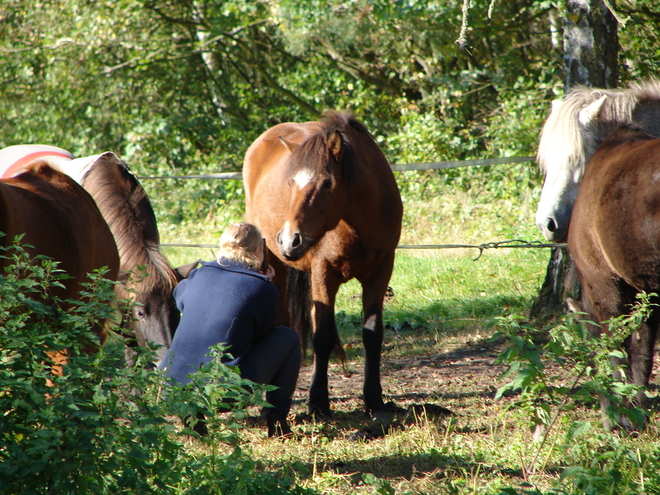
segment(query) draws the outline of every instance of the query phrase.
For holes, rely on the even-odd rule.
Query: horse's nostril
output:
[[[294,248],[296,248],[301,245],[302,241],[301,237],[299,233],[296,233],[294,236],[292,244],[293,249]]]
[[[281,231],[279,231],[276,235],[276,241],[278,245],[281,245]]]
[[[557,230],[557,225],[555,220],[551,218],[549,220],[547,224],[547,228],[549,232],[556,232]]]

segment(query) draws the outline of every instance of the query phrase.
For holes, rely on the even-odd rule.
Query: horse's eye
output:
[[[137,318],[142,320],[146,319],[146,313],[140,308],[136,308],[135,313]]]
[[[322,184],[322,186],[324,189],[328,189],[332,187],[332,181],[329,179],[325,179]]]

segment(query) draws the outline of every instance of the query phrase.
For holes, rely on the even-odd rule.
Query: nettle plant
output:
[[[112,316],[115,305],[113,282],[103,278],[103,272],[92,273],[79,301],[61,301],[49,294],[52,287],[62,283],[66,276],[51,259],[39,257],[31,259],[16,242],[12,247],[0,249],[7,266],[0,275],[0,485],[6,493],[20,494],[61,493],[215,493],[240,491],[244,493],[294,493],[299,489],[276,473],[259,473],[257,464],[242,453],[238,433],[239,421],[248,405],[263,405],[263,387],[242,379],[235,369],[223,365],[216,359],[196,373],[190,387],[166,386],[163,373],[153,369],[154,349],[138,347],[135,367],[124,366],[124,344],[99,346],[98,336],[89,329]],[[197,412],[209,414],[208,435],[201,439],[201,452],[191,452],[184,447],[182,435],[199,436],[186,425],[182,426],[177,417],[195,416]],[[66,354],[66,364],[56,367],[52,357],[57,352]],[[218,358],[225,350],[218,348],[213,351]],[[222,406],[226,414],[216,414]]]
[[[554,428],[560,424],[567,425],[562,457],[569,465],[560,478],[564,488],[560,493],[575,493],[566,488],[571,485],[580,493],[599,493],[600,488],[618,486],[618,493],[635,493],[639,488],[639,479],[626,478],[623,472],[628,464],[631,472],[641,472],[643,462],[639,452],[626,446],[617,434],[600,430],[589,421],[568,413],[583,405],[597,410],[600,396],[610,398],[611,406],[604,412],[613,425],[622,413],[641,429],[646,421],[646,413],[643,408],[634,406],[633,399],[641,387],[623,381],[625,366],[612,364],[626,357],[623,345],[625,340],[651,314],[653,294],[640,294],[630,313],[607,321],[609,331],[597,335],[592,332],[594,323],[586,319],[584,313],[566,314],[561,323],[548,330],[536,329],[517,316],[499,319],[500,330],[494,338],[505,338],[509,344],[497,359],[509,367],[501,377],[507,382],[497,392],[496,399],[511,391],[519,393],[511,407],[520,408],[535,432],[536,442],[532,458],[522,470],[526,477],[538,473],[537,464]],[[594,451],[591,441],[598,437],[599,451]],[[625,491],[624,485],[629,486],[632,491]],[[564,373],[554,373],[561,368]]]

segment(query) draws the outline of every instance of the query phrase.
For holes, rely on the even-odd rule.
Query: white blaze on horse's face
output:
[[[293,178],[294,183],[298,186],[298,188],[302,189],[307,186],[313,177],[313,171],[309,169],[303,169],[298,171]]]
[[[595,140],[590,137],[594,134],[593,127],[597,122],[598,114],[606,97],[605,95],[573,115],[572,118],[577,120],[572,127],[558,124],[558,120],[565,119],[566,115],[561,114],[565,103],[559,100],[553,101],[551,113],[544,126],[539,145],[538,158],[540,168],[545,171],[545,178],[536,216],[536,223],[547,241],[561,242],[566,240],[573,207],[587,160],[594,152],[596,147]],[[573,133],[567,133],[566,128],[574,129]]]
[[[286,220],[281,230],[277,233],[276,238],[277,245],[280,252],[285,259],[294,261],[299,259],[303,256],[307,249],[304,236],[300,229],[300,225],[292,225],[291,220]],[[292,196],[300,195],[302,191],[310,185],[315,176],[315,172],[312,169],[304,168],[297,172],[292,178],[289,185],[292,189]]]

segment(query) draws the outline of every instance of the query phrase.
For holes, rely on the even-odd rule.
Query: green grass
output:
[[[448,254],[438,250],[398,251],[390,286],[395,296],[385,303],[384,320],[387,330],[386,335],[398,336],[396,351],[397,355],[418,355],[439,352],[447,339],[476,339],[488,336],[490,326],[498,316],[526,313],[542,282],[549,254],[548,250],[519,249],[489,250],[476,260],[478,251]],[[337,301],[337,320],[342,340],[351,347],[361,341],[361,286],[354,280],[341,286]]]

